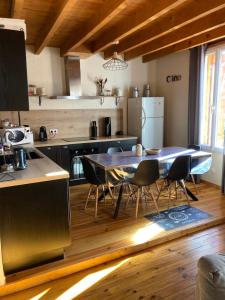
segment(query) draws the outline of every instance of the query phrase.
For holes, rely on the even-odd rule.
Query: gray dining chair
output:
[[[151,185],[155,183],[159,178],[159,164],[158,160],[146,160],[141,162],[138,166],[137,170],[133,178],[129,178],[125,181],[127,182],[138,189],[135,192],[137,196],[136,197],[136,203],[135,216],[137,219],[138,213],[139,203],[142,196],[151,198],[153,201],[157,211],[159,214],[159,210],[157,202],[151,190]],[[129,196],[127,202],[127,206],[129,202],[129,200],[134,193],[133,190],[132,192]],[[144,190],[144,187],[148,187],[149,188]]]

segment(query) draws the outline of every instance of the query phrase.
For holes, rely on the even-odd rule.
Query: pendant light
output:
[[[107,70],[115,71],[118,70],[122,70],[127,69],[128,65],[124,60],[120,59],[117,52],[114,52],[114,53],[111,59],[105,63],[103,64],[103,68]]]

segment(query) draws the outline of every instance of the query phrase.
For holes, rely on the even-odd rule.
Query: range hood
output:
[[[66,95],[60,96],[56,96],[56,99],[69,99],[73,100],[84,99],[95,99],[99,97],[97,96],[81,96],[81,80],[80,61],[80,57],[76,56],[68,56],[66,57],[65,58],[65,70],[66,90]]]

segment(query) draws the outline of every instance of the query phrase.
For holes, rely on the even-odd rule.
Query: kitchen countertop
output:
[[[50,139],[47,141],[43,142],[39,141],[35,141],[34,143],[34,147],[43,147],[54,146],[67,145],[78,144],[89,143],[113,141],[122,140],[137,139],[137,137],[133,136],[121,135],[117,135],[119,136],[103,137],[97,137],[97,138],[93,140],[88,138],[87,136],[87,140],[77,141],[70,142],[66,141],[63,139]]]
[[[42,158],[27,160],[28,166],[26,169],[17,171],[7,174],[0,173],[0,178],[6,174],[6,179],[11,177],[8,176],[13,176],[13,179],[11,180],[0,181],[0,188],[10,187],[15,186],[49,181],[53,180],[68,179],[69,177],[69,173],[60,167],[46,156],[36,149],[33,150]]]

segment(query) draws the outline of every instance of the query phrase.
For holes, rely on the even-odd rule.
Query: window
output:
[[[222,149],[224,144],[225,106],[225,45],[222,47],[212,48],[207,51],[205,58],[204,66],[203,87],[201,107],[200,139],[201,143],[206,148],[215,149]]]

